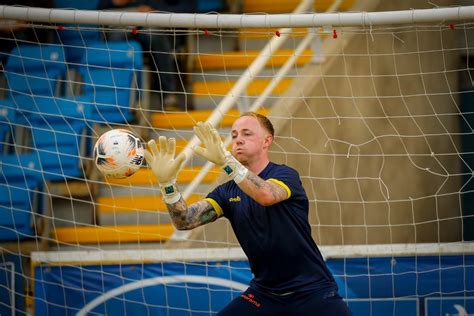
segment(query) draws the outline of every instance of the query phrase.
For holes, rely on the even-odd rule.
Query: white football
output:
[[[94,160],[97,167],[104,176],[115,178],[125,178],[130,176],[139,170],[144,158],[144,148],[143,143],[137,135],[125,129],[113,129],[101,135],[94,146]]]

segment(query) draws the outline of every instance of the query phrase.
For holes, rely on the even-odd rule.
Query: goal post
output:
[[[275,138],[269,153],[272,161],[286,164],[298,171],[309,199],[309,221],[314,239],[335,276],[342,296],[356,315],[474,315],[473,83],[474,6],[411,9],[410,1],[394,4],[383,1],[363,2],[350,0],[327,3],[328,13],[312,12],[312,1],[301,1],[299,12],[284,14],[214,14],[146,13],[123,11],[73,10],[0,5],[2,66],[0,86],[0,314],[169,314],[170,315],[214,315],[232,299],[240,295],[252,278],[251,269],[228,221],[225,218],[182,234],[176,233],[162,199],[155,178],[146,164],[129,179],[105,178],[98,173],[91,150],[97,138],[104,132],[116,128],[132,130],[145,141],[163,135],[177,138],[177,151],[188,153],[188,161],[176,180],[187,201],[192,204],[205,196],[222,181],[220,169],[192,155],[190,148],[197,143],[192,128],[198,121],[209,121],[218,128],[227,147],[230,143],[229,128],[243,110],[257,111],[268,116],[275,126]],[[336,12],[344,1],[352,5],[351,12]]]

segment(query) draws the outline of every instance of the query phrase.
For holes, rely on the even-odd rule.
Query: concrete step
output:
[[[181,129],[186,128],[191,129],[197,122],[202,121],[206,121],[213,111],[209,110],[195,110],[197,111],[180,112],[152,113],[151,118],[152,125],[154,128],[173,129]],[[239,117],[241,111],[233,109],[227,112],[220,123],[219,127],[231,126],[235,120]],[[268,109],[261,109],[257,112],[265,115],[269,112]]]
[[[150,186],[158,184],[156,178],[153,173],[151,169],[147,168],[141,168],[137,173],[127,178],[122,179],[106,178],[107,184],[118,186]],[[182,169],[178,175],[177,179],[177,183],[182,184],[190,183],[198,174],[202,167],[200,166],[196,166],[194,167],[187,167]],[[210,183],[214,182],[221,173],[221,169],[218,167],[213,167],[206,175],[203,180],[204,183]]]
[[[207,110],[216,108],[244,71],[243,69],[233,69],[228,71],[218,70],[209,71],[202,75],[197,75],[193,76],[192,90],[187,92],[190,94],[192,93],[194,110]],[[275,76],[277,69],[264,68],[249,86],[244,94],[239,97],[235,108],[241,108],[252,104],[259,96],[270,81],[273,76]],[[285,77],[285,79],[274,89],[273,93],[267,99],[265,103],[268,108],[271,108],[273,104],[281,95],[285,93],[288,88],[291,84],[293,76],[297,76],[297,69],[295,66]]]
[[[255,59],[260,54],[260,50],[254,50],[252,51],[246,50],[240,51],[231,51],[208,53],[202,53],[196,56],[194,63],[194,71],[201,72],[205,72],[210,70],[223,69],[230,69],[247,68]],[[273,54],[269,59],[265,67],[280,67],[285,63],[288,58],[294,54],[294,49],[280,49]],[[295,65],[300,66],[307,64],[311,59],[313,55],[311,49],[306,49],[296,61]]]
[[[219,96],[205,96],[207,97],[194,98],[194,110],[207,110],[214,109],[219,104],[223,97]],[[257,96],[243,96],[239,98],[236,107],[238,108],[250,106],[257,98]],[[265,104],[266,107],[271,108],[279,98],[281,96],[277,95],[275,96],[271,96],[266,99]]]
[[[245,71],[246,73],[246,69],[214,69],[204,72],[206,73],[198,73],[200,72],[193,73],[192,82],[202,82],[225,81],[232,81],[236,82]],[[275,76],[279,69],[267,68],[263,68],[258,74],[254,76],[254,79],[271,79]],[[298,67],[291,67],[286,76],[288,78],[292,78],[299,75]]]
[[[216,96],[225,97],[232,88],[235,85],[236,81],[223,80],[221,81],[209,81],[197,82],[193,83],[193,97],[199,97]],[[263,93],[263,92],[270,82],[270,79],[256,79],[251,82],[248,86],[246,90],[246,94],[252,96],[257,96]],[[286,78],[281,80],[277,86],[272,90],[272,95],[280,95],[286,92],[292,82],[292,78]]]
[[[272,37],[277,36],[276,33],[277,29],[273,28],[244,28],[237,31],[239,32],[238,36],[240,41],[257,40],[270,40]],[[308,28],[294,28],[287,34],[291,39],[296,39],[307,35]],[[280,36],[285,34],[280,33]]]
[[[97,197],[102,197],[125,196],[161,196],[160,190],[158,185],[101,185],[98,191]],[[209,187],[209,183],[202,183],[195,188],[194,193],[205,196],[210,190]],[[177,185],[180,191],[183,193],[186,188],[187,184],[178,182]],[[217,181],[214,183],[217,184]],[[213,184],[210,185],[213,186]]]
[[[98,221],[101,225],[128,225],[157,224],[170,223],[170,219],[166,206],[162,200],[157,181],[151,170],[147,168],[143,168],[138,172],[137,177],[132,177],[125,179],[108,179],[108,185],[103,185],[100,191],[100,196],[95,200],[96,204],[96,214]],[[221,173],[220,168],[214,167],[205,177],[203,183],[195,190],[196,194],[191,196],[187,199],[187,203],[191,204],[203,198],[208,192],[208,184],[215,181]],[[184,176],[178,176],[178,185],[181,189],[188,183],[192,181],[194,175],[198,173],[201,167],[185,168],[181,174]]]
[[[243,3],[243,12],[246,13],[289,13],[293,12],[296,7],[300,4],[301,0],[261,0],[257,1],[253,0],[244,0]],[[319,0],[314,2],[314,6],[313,8],[315,12],[325,12],[334,2],[334,0]],[[342,2],[337,11],[347,11],[353,4],[356,0],[346,0]]]
[[[148,196],[124,196],[104,197],[100,197],[95,200],[96,204],[96,212],[101,213],[105,213],[105,212],[117,214],[123,212],[127,213],[132,212],[148,211],[163,212],[167,213],[167,208],[161,197],[156,195],[152,195]],[[197,195],[191,195],[186,201],[189,205],[196,202],[203,198],[203,196]]]
[[[114,213],[110,212],[101,212],[97,214],[98,223],[102,226],[131,225],[168,224],[172,222],[168,212],[144,211],[131,211],[129,212]]]
[[[95,244],[107,243],[150,242],[160,242],[168,240],[175,230],[172,224],[156,224],[152,225],[122,225],[100,226],[57,227],[52,232],[52,237],[56,240],[57,244],[62,245]]]

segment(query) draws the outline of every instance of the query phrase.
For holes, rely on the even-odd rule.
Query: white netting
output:
[[[271,151],[271,160],[297,168],[310,201],[309,218],[312,232],[338,282],[340,292],[357,315],[455,315],[474,314],[474,258],[470,241],[474,240],[474,212],[471,183],[472,167],[472,108],[474,92],[469,64],[474,28],[470,20],[451,22],[470,12],[471,7],[459,7],[455,16],[450,10],[445,17],[416,24],[382,25],[377,15],[370,15],[371,26],[336,26],[335,20],[322,27],[285,29],[269,28],[198,28],[178,28],[83,24],[66,24],[53,9],[48,20],[33,12],[18,28],[2,27],[2,99],[0,103],[0,191],[0,233],[2,257],[0,280],[0,314],[25,314],[29,307],[36,315],[65,314],[151,314],[191,315],[215,313],[247,286],[252,274],[229,224],[223,219],[183,235],[174,230],[153,176],[146,166],[126,180],[106,179],[98,173],[91,148],[102,133],[116,127],[130,130],[144,140],[163,135],[177,137],[178,151],[190,146],[193,124],[210,118],[225,137],[239,112],[251,109],[267,114],[276,127],[276,139]],[[177,180],[189,203],[204,197],[219,182],[220,169],[213,168],[201,181],[195,181],[205,162],[192,156]],[[413,10],[411,20],[430,15]],[[2,7],[2,17],[18,8]],[[194,24],[209,17],[196,15]]]

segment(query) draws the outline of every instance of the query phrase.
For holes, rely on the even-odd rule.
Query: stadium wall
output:
[[[272,115],[295,118],[278,125],[278,145],[288,152],[309,151],[314,155],[291,155],[276,153],[271,157],[277,161],[284,161],[293,166],[310,166],[305,170],[301,170],[307,192],[311,201],[310,222],[317,227],[312,231],[319,244],[351,244],[398,243],[456,241],[462,238],[461,208],[459,194],[461,182],[459,175],[461,166],[459,156],[442,154],[460,152],[459,119],[456,115],[439,116],[434,114],[457,113],[458,95],[450,93],[458,88],[457,72],[448,70],[458,69],[459,52],[442,49],[456,47],[456,38],[436,28],[430,32],[401,29],[395,38],[389,31],[384,34],[357,34],[340,30],[338,38],[325,47],[328,55],[335,53],[325,64],[307,66],[289,94],[308,96],[303,100],[296,99],[290,108],[283,99],[274,108]],[[388,2],[382,0],[374,11],[388,11],[411,7],[421,8],[421,4],[413,7],[413,1]],[[304,80],[305,75],[315,76],[318,80]],[[418,51],[431,51],[421,55]],[[287,137],[298,139],[300,144]]]

